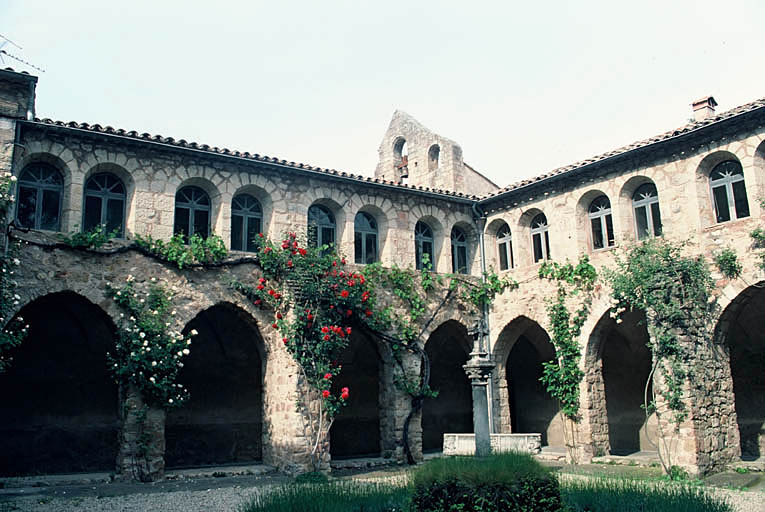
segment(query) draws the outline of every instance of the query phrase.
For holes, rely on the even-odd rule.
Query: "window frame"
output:
[[[179,207],[188,209],[187,225],[190,233],[183,233],[186,243],[194,234],[198,234],[195,230],[195,219],[197,210],[200,212],[205,211],[207,214],[206,233],[202,238],[207,238],[211,235],[212,212],[212,202],[210,196],[205,190],[198,186],[194,185],[188,185],[178,189],[176,193],[174,207],[174,219],[173,234],[175,235],[182,232],[177,229],[178,225],[178,211]],[[180,194],[191,193],[191,200],[183,202],[179,201]],[[198,198],[206,198],[207,204],[200,202]]]
[[[361,211],[354,216],[354,260],[356,264],[364,265],[374,263],[379,260],[379,231],[376,219],[371,214]],[[371,261],[366,256],[368,253],[369,236],[373,236],[373,257]],[[367,225],[360,225],[359,221],[360,217]]]
[[[425,252],[429,253],[431,268],[435,270],[434,252],[435,246],[434,241],[433,230],[428,224],[423,221],[418,221],[415,226],[415,268],[422,271],[423,267],[422,257]],[[425,243],[430,243],[430,251],[425,251],[424,246]]]
[[[21,226],[30,229],[56,232],[61,231],[61,223],[63,199],[64,177],[60,170],[50,164],[43,162],[33,162],[24,167],[19,176],[16,189],[16,212],[14,217],[16,222]],[[57,207],[57,211],[55,223],[55,229],[50,230],[41,228],[44,194],[45,191],[53,191],[58,193]],[[34,222],[32,226],[25,226],[19,217],[19,211],[21,207],[21,191],[22,187],[35,190],[35,203]],[[34,177],[37,179],[31,180],[26,180],[26,174],[31,173],[35,170],[47,171],[51,172],[46,176]],[[58,183],[48,183],[48,178],[54,176],[58,178]]]
[[[85,182],[83,193],[82,224],[82,231],[85,232],[96,226],[86,226],[87,211],[87,201],[88,197],[94,197],[100,199],[100,221],[98,225],[108,229],[107,221],[108,205],[108,200],[118,200],[122,201],[121,220],[118,233],[115,238],[124,238],[126,231],[127,189],[125,183],[117,176],[110,172],[98,172],[91,175]],[[105,190],[103,186],[96,180],[101,177],[114,180],[114,183]],[[100,190],[96,191],[88,189],[89,184],[93,182],[99,185]],[[112,191],[116,184],[121,185],[123,192],[120,194]]]
[[[307,214],[308,242],[314,247],[319,247],[326,245],[329,247],[335,247],[337,243],[337,221],[332,211],[328,208],[320,204],[314,204],[309,207]],[[326,243],[324,239],[325,229],[332,229],[332,239],[330,243]],[[318,222],[316,218],[318,216],[315,212],[319,211],[329,219],[329,222]]]
[[[512,233],[508,223],[504,223],[496,230],[496,241],[498,264],[499,270],[502,271],[510,270],[515,268],[514,262],[512,242]],[[501,255],[505,253],[505,267],[503,268]],[[506,229],[506,234],[502,232]]]
[[[655,184],[651,182],[647,182],[640,185],[635,191],[632,196],[632,208],[635,233],[637,241],[662,236],[663,232],[663,225],[661,219],[658,192]],[[641,235],[638,221],[638,208],[644,208],[647,231]],[[658,223],[654,215],[653,205],[656,205],[656,209],[659,214]],[[650,189],[647,194],[640,191]],[[637,198],[638,194],[642,197]]]
[[[467,235],[464,230],[456,226],[454,226],[451,231],[450,237],[451,243],[452,269],[452,273],[465,274],[469,273],[468,257],[469,255],[467,239]],[[464,257],[464,267],[460,265],[460,256]]]
[[[738,161],[731,159],[727,159],[715,165],[709,175],[710,191],[715,218],[715,222],[719,224],[735,220],[746,218],[751,216],[747,194],[744,174],[742,165]],[[721,220],[720,211],[715,190],[720,188],[724,189],[726,198],[728,204],[727,212],[728,218]],[[743,189],[743,198],[739,197],[738,199],[743,199],[743,204],[746,209],[745,214],[739,215],[738,207],[739,203],[736,196],[736,190],[734,184],[741,182]],[[730,166],[732,164],[736,167],[735,172],[724,175],[720,178],[713,178],[714,172],[724,173],[720,168],[724,166]]]
[[[262,206],[256,197],[246,192],[237,194],[232,198],[231,207],[231,249],[246,252],[256,252],[256,248],[252,240],[248,239],[249,226],[251,221],[257,221],[258,227],[257,232],[262,234],[263,226],[263,213]],[[241,217],[242,221],[240,234],[242,243],[241,248],[234,248],[234,217]],[[239,207],[236,201],[251,201],[250,207]]]
[[[613,224],[613,217],[610,199],[605,194],[601,194],[592,200],[588,207],[588,220],[590,236],[590,245],[593,252],[597,252],[607,250],[615,247],[615,232]],[[594,227],[595,222],[599,223],[600,229],[601,241],[602,247],[596,247],[596,233]],[[596,205],[596,203],[605,200],[607,206]],[[593,211],[594,207],[598,209]],[[609,220],[610,222],[610,230],[609,227]]]
[[[550,260],[549,227],[546,217],[543,213],[539,213],[532,218],[530,225],[530,230],[532,245],[532,259],[533,263],[538,263]],[[537,258],[535,241],[535,237],[539,237],[539,244],[541,253],[540,258]]]

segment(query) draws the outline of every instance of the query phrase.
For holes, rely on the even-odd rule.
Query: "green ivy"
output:
[[[15,198],[13,194],[13,188],[17,178],[9,173],[4,173],[0,178],[0,239],[7,245],[0,259],[0,373],[4,372],[12,362],[10,351],[22,343],[28,332],[29,327],[21,316],[14,316],[21,299],[17,292],[18,285],[15,279],[15,269],[21,264],[17,257],[19,244],[7,239],[7,219],[12,211]]]
[[[119,234],[119,228],[108,233],[103,225],[97,225],[89,230],[74,232],[67,235],[62,234],[58,235],[62,242],[73,248],[77,248],[98,249],[114,238]]]
[[[655,369],[659,369],[665,380],[665,384],[662,395],[670,409],[674,412],[674,421],[678,424],[688,416],[682,397],[684,382],[690,377],[688,365],[691,360],[689,344],[681,342],[681,337],[703,338],[710,318],[711,310],[710,300],[714,284],[707,265],[701,256],[690,257],[683,254],[684,245],[657,237],[631,247],[624,256],[616,255],[616,270],[608,271],[606,275],[611,287],[617,313],[629,310],[639,310],[645,313],[650,337],[649,346],[651,350]],[[647,413],[655,410],[655,404],[653,400],[646,405]]]
[[[570,263],[544,262],[539,270],[539,277],[556,283],[556,298],[547,300],[547,308],[551,329],[551,341],[556,351],[556,360],[543,363],[543,375],[541,380],[552,397],[558,400],[562,412],[571,419],[577,420],[580,406],[579,399],[580,384],[584,376],[579,364],[581,356],[581,352],[578,340],[583,326],[589,314],[592,301],[592,293],[597,276],[596,270],[589,262],[588,257],[584,254],[575,266]],[[572,315],[567,306],[571,298],[582,295],[581,305]]]
[[[739,277],[743,270],[743,266],[738,260],[737,252],[730,248],[725,248],[715,254],[713,259],[720,272],[728,279],[735,279]]]
[[[195,233],[190,238],[181,233],[177,233],[167,242],[153,238],[149,235],[144,236],[136,235],[135,242],[137,246],[161,260],[182,269],[193,264],[213,264],[221,262],[227,257],[228,253],[222,238],[214,234],[206,238]]]
[[[152,405],[167,409],[179,406],[188,398],[188,390],[177,382],[178,371],[183,367],[183,359],[190,354],[191,337],[198,333],[193,329],[187,337],[171,329],[176,312],[172,308],[172,293],[154,279],[139,286],[131,275],[122,286],[107,285],[107,293],[122,309],[118,339],[114,351],[107,354],[109,368],[117,384],[123,386],[134,385],[146,402]]]

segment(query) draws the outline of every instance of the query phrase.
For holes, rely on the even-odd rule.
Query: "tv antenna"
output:
[[[5,65],[5,57],[7,57],[25,65],[34,69],[41,72],[45,72],[43,69],[13,54],[8,52],[5,48],[8,44],[20,50],[23,48],[8,38],[1,34],[0,35],[0,64]]]

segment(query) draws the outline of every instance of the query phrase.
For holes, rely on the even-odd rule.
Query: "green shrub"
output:
[[[485,458],[457,457],[435,459],[425,464],[415,472],[413,477],[414,489],[412,500],[412,509],[423,512],[452,511],[478,511],[485,512],[510,510],[534,512],[557,511],[563,510],[557,479],[550,471],[542,466],[528,454],[504,453]]]
[[[714,254],[714,262],[722,274],[729,279],[735,279],[739,277],[743,270],[743,266],[738,260],[737,252],[730,248],[725,248]]]
[[[350,481],[336,481],[331,483],[318,484],[308,483],[296,485],[295,484],[279,487],[255,497],[241,508],[240,512],[398,512],[402,512],[407,509],[409,490],[405,487],[379,483],[366,483]]]
[[[652,484],[631,480],[597,479],[568,482],[561,485],[561,494],[566,504],[572,512],[611,512],[615,510],[622,512],[732,512],[730,505],[709,495],[699,488],[686,485],[670,484]]]

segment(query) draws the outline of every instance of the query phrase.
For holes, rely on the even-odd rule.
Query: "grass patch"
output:
[[[552,476],[552,470],[543,466],[530,455],[521,453],[508,452],[496,454],[486,458],[466,457],[444,457],[430,460],[417,469],[413,476],[413,485],[418,486],[427,486],[434,482],[455,479],[470,485],[499,484],[512,484],[520,478],[548,478]]]
[[[623,479],[600,479],[569,481],[561,484],[561,496],[572,512],[610,512],[616,510],[623,512],[731,512],[734,510],[727,503],[706,493],[703,489],[680,484],[650,484],[645,482]]]
[[[408,510],[410,490],[406,487],[380,483],[358,482],[347,480],[319,484],[307,483],[282,486],[256,497],[241,508],[240,512],[336,512],[340,511],[357,512],[400,512]]]

